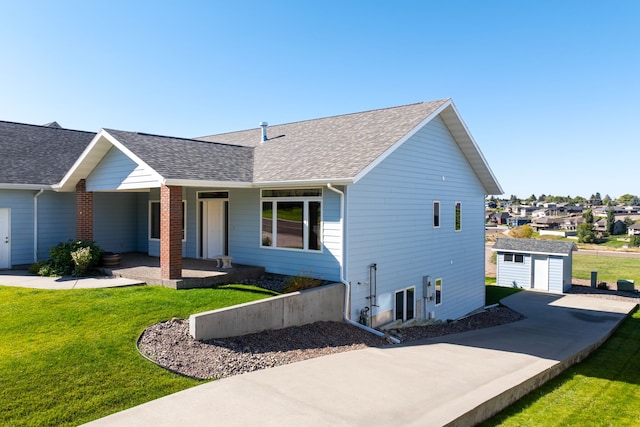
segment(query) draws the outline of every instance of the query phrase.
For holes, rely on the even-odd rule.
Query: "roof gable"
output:
[[[493,251],[506,252],[516,252],[534,254],[543,254],[567,256],[573,251],[578,251],[577,246],[572,242],[548,240],[522,239],[514,238],[498,238],[492,249]]]
[[[440,100],[389,108],[272,126],[267,129],[267,141],[261,142],[262,130],[258,128],[242,131],[202,137],[197,139],[256,147],[254,174],[254,182],[260,184],[289,183],[317,181],[355,183],[436,116],[440,115],[459,145],[467,160],[484,187],[487,194],[501,194],[502,190],[457,112],[451,100]]]
[[[117,148],[152,177],[153,183],[147,181],[142,185],[146,188],[162,185],[185,185],[191,183],[221,183],[225,182],[242,183],[250,183],[252,177],[253,149],[249,147],[236,146],[212,143],[197,140],[151,135],[142,133],[103,129],[96,136],[60,183],[60,191],[72,191],[78,180],[85,178],[97,167],[112,147]]]
[[[0,174],[0,186],[9,185],[18,187],[27,185],[48,187],[59,182],[92,139],[96,133],[64,129],[57,127],[34,125],[0,121]]]

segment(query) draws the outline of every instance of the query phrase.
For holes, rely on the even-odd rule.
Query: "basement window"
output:
[[[413,319],[415,316],[415,286],[410,288],[404,289],[395,293],[395,313],[394,320],[400,320],[404,322]]]

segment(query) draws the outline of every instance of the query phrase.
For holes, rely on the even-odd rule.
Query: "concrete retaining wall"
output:
[[[343,320],[344,304],[344,286],[341,282],[313,289],[282,295],[262,300],[197,314],[192,314],[189,318],[189,331],[192,337],[198,340],[204,340],[244,335],[257,332],[307,324],[319,321],[339,321]]]

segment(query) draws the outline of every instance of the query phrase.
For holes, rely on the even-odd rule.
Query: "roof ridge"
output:
[[[200,143],[211,144],[215,144],[225,146],[248,148],[247,146],[236,144],[225,143],[214,141],[208,141],[200,139],[181,137],[166,135],[162,135],[143,132],[135,131],[128,131],[115,129],[103,128],[104,131],[111,132],[109,131],[121,132],[151,137],[167,139],[173,139]]]
[[[379,111],[395,109],[429,103],[433,103],[449,101],[452,98],[443,98],[437,100],[416,102],[414,103],[400,105],[396,106],[379,108],[362,111],[332,115],[321,117],[290,122],[271,125],[268,127],[283,126],[316,121],[340,117],[344,117],[375,112]],[[196,138],[204,138],[212,136],[225,135],[255,130],[260,128],[247,128],[247,129],[211,134],[198,137]]]
[[[50,130],[63,131],[79,132],[84,133],[95,134],[96,132],[81,130],[75,129],[71,129],[60,127],[54,127],[46,125],[42,125],[27,123],[17,122],[4,120],[0,120],[0,123],[12,124],[13,125],[27,126],[41,128]]]

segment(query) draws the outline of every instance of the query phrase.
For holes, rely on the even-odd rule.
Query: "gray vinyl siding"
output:
[[[94,239],[101,248],[106,251],[121,253],[137,251],[137,241],[136,237],[137,225],[137,193],[120,193],[94,193]]]
[[[549,256],[549,277],[548,281],[549,285],[549,292],[556,293],[563,293],[563,277],[564,273],[563,268],[563,261],[564,257],[556,256]]]
[[[506,262],[504,260],[504,252],[498,252],[497,259],[497,285],[499,286],[525,288],[527,289],[532,287],[532,262],[531,255],[527,254],[524,254],[524,263]]]
[[[0,190],[0,208],[10,208],[11,258],[11,265],[28,264],[33,262],[33,197],[36,191],[8,190]]]
[[[367,283],[369,279],[369,265],[377,263],[377,305],[374,315],[383,320],[390,320],[396,291],[415,286],[418,305],[423,304],[422,277],[428,275],[434,280],[440,278],[443,284],[442,304],[435,307],[431,302],[425,311],[434,312],[437,319],[455,319],[484,305],[484,190],[441,118],[436,118],[399,147],[357,183],[348,187],[347,241],[348,279],[352,286],[351,317],[357,318],[361,309],[368,305],[369,287],[358,283]],[[462,230],[455,232],[455,202],[462,202]],[[440,201],[440,228],[433,228],[433,201]],[[425,317],[421,306],[415,313]]]
[[[568,256],[569,257],[564,257],[563,262],[563,291],[568,290],[572,285],[572,255]]]
[[[51,191],[46,191],[38,197],[38,231],[37,254],[38,260],[48,259],[48,252],[50,248],[62,242],[75,238],[75,193],[58,193]],[[9,208],[11,225],[11,265],[18,265],[31,264],[34,260],[34,196],[39,192],[22,190],[0,190],[0,208]]]
[[[75,222],[76,217],[75,212],[75,193],[61,193],[46,191],[38,198],[38,260],[49,259],[49,249],[59,243],[74,239],[76,235]]]
[[[106,191],[119,189],[121,190],[146,188],[159,186],[156,176],[152,170],[140,166],[118,149],[113,146],[107,153],[101,161],[86,179],[86,185],[87,191]]]
[[[320,278],[324,280],[336,281],[340,279],[339,261],[337,257],[341,250],[341,240],[338,232],[340,219],[340,201],[339,196],[325,188],[323,192],[322,208],[323,228],[323,247],[321,252],[288,250],[261,247],[260,223],[261,217],[260,189],[236,189],[230,191],[229,209],[230,213],[229,235],[229,253],[233,258],[233,262],[241,264],[264,266],[267,272],[289,275],[302,275]]]

